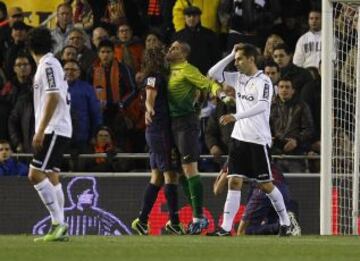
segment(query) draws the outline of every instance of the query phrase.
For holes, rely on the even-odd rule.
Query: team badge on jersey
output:
[[[149,86],[155,88],[156,80],[156,78],[154,77],[148,77],[147,79],[146,86]]]
[[[52,68],[46,68],[45,70],[47,79],[49,86],[49,88],[56,88],[55,77],[54,78],[54,73]]]

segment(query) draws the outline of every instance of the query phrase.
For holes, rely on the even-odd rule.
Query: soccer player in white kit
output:
[[[234,218],[240,206],[241,194],[241,190],[244,178],[255,179],[258,184],[260,189],[266,193],[279,217],[280,225],[279,236],[290,236],[290,222],[284,202],[283,197],[277,187],[273,185],[270,163],[269,148],[272,142],[269,120],[273,89],[271,81],[262,71],[258,70],[256,63],[258,52],[254,46],[246,44],[238,44],[234,46],[232,53],[220,61],[209,70],[209,76],[220,82],[224,82],[228,85],[234,87],[236,94],[236,114],[231,114],[223,115],[220,119],[220,124],[225,125],[231,122],[235,122],[229,146],[228,179],[228,192],[226,201],[224,206],[223,221],[221,226],[209,235],[218,236],[230,236]],[[235,58],[235,66],[239,72],[224,72],[225,67]]]
[[[31,30],[28,35],[27,44],[32,56],[37,64],[37,69],[34,79],[33,87],[34,99],[35,127],[35,132],[32,143],[34,151],[34,156],[31,162],[28,177],[31,182],[38,193],[43,203],[50,213],[52,224],[51,228],[48,233],[44,237],[36,238],[35,241],[68,241],[67,226],[64,221],[64,195],[59,178],[60,166],[63,154],[69,142],[72,135],[72,126],[70,112],[70,102],[67,83],[64,79],[64,72],[59,61],[54,56],[51,52],[53,43],[50,31],[45,28],[40,27]]]

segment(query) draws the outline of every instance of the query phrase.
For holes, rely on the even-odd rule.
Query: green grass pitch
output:
[[[196,260],[213,261],[237,260],[250,261],[254,260],[261,261],[305,261],[310,260],[323,261],[343,261],[360,260],[360,244],[359,237],[347,237],[335,236],[331,237],[309,236],[286,238],[279,238],[275,236],[218,238],[201,236],[153,236],[145,237],[139,236],[105,237],[96,236],[74,237],[69,242],[33,243],[33,236],[19,235],[21,236],[0,236],[0,261],[39,261],[43,260],[52,261],[90,261],[125,260],[130,261],[135,260],[158,261],[162,260],[171,261],[185,261]]]

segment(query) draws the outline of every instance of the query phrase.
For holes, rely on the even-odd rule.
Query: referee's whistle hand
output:
[[[224,115],[220,117],[219,122],[222,125],[226,125],[231,122],[235,122],[236,120],[233,115],[229,114],[225,115]]]

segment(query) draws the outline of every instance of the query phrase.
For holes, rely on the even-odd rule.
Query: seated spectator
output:
[[[8,124],[10,139],[12,145],[18,153],[32,153],[32,140],[34,132],[34,111],[33,104],[32,71],[32,66],[30,62],[30,57],[25,54],[19,54],[15,61],[14,68],[15,74],[16,76],[12,82],[14,88],[19,88],[21,94],[16,100],[14,107],[10,114]]]
[[[123,158],[117,158],[115,157],[117,153],[122,152],[121,149],[117,148],[114,138],[113,134],[109,128],[105,126],[101,126],[98,130],[95,136],[95,143],[92,149],[93,153],[104,153],[107,155],[104,157],[99,157],[92,160],[88,164],[87,169],[96,172],[106,172],[125,171],[129,171],[129,161]]]
[[[93,13],[92,9],[87,0],[76,0],[75,5],[74,17],[74,21],[75,27],[84,29],[85,31],[89,31],[93,26],[94,22],[93,18]]]
[[[63,65],[66,61],[73,60],[77,60],[78,56],[78,53],[77,48],[71,45],[66,45],[61,52],[61,56],[60,59]]]
[[[189,7],[195,7],[200,8],[202,12],[201,19],[201,24],[205,27],[215,32],[219,32],[219,27],[217,11],[219,6],[220,0],[207,1],[203,0],[194,0],[190,1],[186,0],[176,0],[175,4],[173,8],[173,22],[176,32],[177,32],[185,28],[184,10]]]
[[[20,53],[16,59],[13,69],[15,73],[15,75],[10,81],[6,82],[0,90],[0,118],[2,119],[0,122],[0,138],[4,139],[8,139],[8,120],[10,113],[14,107],[18,99],[24,94],[28,93],[32,88],[32,67],[30,62],[31,60],[29,56],[25,54]]]
[[[100,27],[96,27],[93,31],[91,41],[93,50],[96,51],[98,48],[99,44],[102,40],[109,39],[109,34],[104,28]]]
[[[55,40],[54,49],[53,51],[55,54],[61,51],[66,44],[66,40],[68,36],[69,33],[73,27],[73,23],[72,19],[73,19],[72,9],[71,5],[64,3],[62,3],[57,6],[57,22],[55,27],[52,31],[52,36]]]
[[[0,140],[0,177],[3,176],[27,176],[28,172],[28,169],[26,165],[20,162],[17,162],[14,158],[10,157],[12,156],[12,151],[10,145],[10,143],[6,140]]]
[[[277,63],[280,68],[281,77],[285,77],[289,78],[292,82],[293,86],[296,90],[297,94],[301,94],[301,89],[308,83],[312,81],[310,73],[306,69],[297,66],[292,63],[292,58],[290,50],[286,44],[280,44],[274,47],[273,56],[273,60]]]
[[[195,6],[191,6],[184,9],[185,22],[185,28],[175,33],[172,41],[178,41],[187,42],[190,46],[192,51],[188,57],[188,61],[199,69],[201,73],[205,75],[211,66],[215,64],[219,60],[221,56],[221,52],[219,46],[217,35],[212,31],[202,26],[200,22],[200,18],[201,12],[200,8]]]
[[[314,120],[314,135],[311,144],[311,150],[309,151],[309,155],[319,155],[321,146],[320,142],[321,132],[321,79],[320,72],[322,71],[315,67],[306,68],[311,72],[314,80],[308,84],[304,86],[304,87],[301,93],[301,100],[305,102],[309,106],[312,116]],[[309,168],[310,172],[320,172],[320,160],[309,160]]]
[[[225,103],[218,99],[215,111],[210,117],[207,123],[205,134],[205,141],[211,155],[214,156],[215,161],[219,163],[221,167],[224,162],[220,157],[228,153],[228,146],[233,128],[235,123],[231,123],[226,125],[221,125],[219,122],[220,117],[227,114],[232,113],[236,113],[235,95],[235,91],[232,87],[224,86],[224,90],[227,96],[233,98],[233,102],[229,102]]]
[[[115,57],[117,60],[122,62],[129,66],[134,72],[140,71],[141,64],[143,52],[144,47],[140,39],[134,36],[132,29],[128,24],[121,24],[118,29],[118,35],[119,42],[115,46]]]
[[[19,21],[18,21],[13,24],[13,25],[11,29],[11,43],[5,54],[4,64],[4,68],[7,70],[6,73],[8,78],[12,78],[14,74],[14,70],[13,69],[15,60],[19,52],[24,52],[25,46],[25,41],[28,28],[23,22]]]
[[[86,42],[89,41],[88,37],[85,32],[84,30],[78,28],[74,28],[69,31],[69,33],[67,39],[67,43],[72,46],[76,47],[78,54],[77,60],[78,60],[81,69],[82,75],[84,74],[85,75],[91,65],[97,57],[96,52],[95,52],[86,46]]]
[[[132,29],[133,28],[135,35],[142,35],[146,30],[146,26],[144,25],[144,21],[140,20],[139,11],[137,5],[135,1],[119,0],[108,0],[107,3],[105,13],[102,19],[102,23],[100,25],[108,31],[111,36],[116,36],[119,25],[126,23],[128,23]]]
[[[271,61],[267,61],[264,66],[264,73],[270,78],[273,85],[274,90],[274,94],[273,98],[275,98],[278,93],[278,89],[277,85],[280,78],[281,77],[280,73],[280,69],[278,65],[274,61],[270,60]]]
[[[291,79],[285,77],[280,79],[278,86],[279,93],[273,102],[270,115],[270,124],[273,137],[272,154],[289,154],[302,155],[309,150],[309,148],[314,132],[313,119],[309,108],[307,104],[294,98],[296,90],[293,86]],[[304,161],[289,160],[279,160],[278,164],[281,170],[285,172],[305,172]]]
[[[64,63],[65,76],[69,86],[68,92],[69,91],[71,98],[71,112],[73,127],[73,135],[71,141],[70,150],[72,154],[88,153],[90,149],[90,143],[92,138],[95,137],[95,133],[97,129],[102,123],[102,118],[99,101],[97,99],[94,87],[84,81],[80,80],[80,68],[79,63],[75,60],[69,60]],[[73,169],[79,170],[77,159],[73,159],[75,160]]]
[[[279,35],[275,34],[271,34],[267,39],[265,45],[263,53],[263,57],[265,61],[272,60],[273,58],[273,54],[274,48],[276,45],[285,43],[284,41]]]

